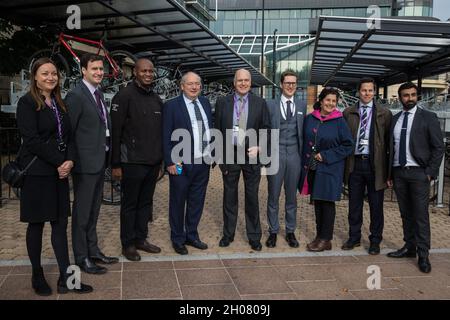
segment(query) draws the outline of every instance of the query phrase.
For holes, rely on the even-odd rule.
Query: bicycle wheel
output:
[[[105,65],[105,77],[102,83],[103,90],[106,92],[117,92],[120,88],[122,86],[126,85],[132,79],[133,75],[133,70],[135,63],[137,59],[133,54],[127,51],[123,50],[116,50],[109,53],[110,58],[114,60],[117,64],[119,68],[118,76],[114,77],[112,69],[110,65]]]
[[[46,57],[51,59],[56,65],[60,73],[61,78],[60,81],[61,88],[64,89],[64,88],[69,89],[69,85],[68,80],[71,74],[69,65],[66,59],[58,52],[54,53],[49,49],[43,49],[34,53],[29,60],[28,65],[28,70],[31,74],[31,70],[34,63],[40,58]]]
[[[104,184],[103,194],[102,201],[104,204],[115,205],[119,205],[121,201],[121,188],[120,181],[116,181],[112,179],[112,171],[110,167],[109,167],[105,169]]]

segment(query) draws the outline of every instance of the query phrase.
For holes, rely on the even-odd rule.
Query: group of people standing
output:
[[[52,292],[44,276],[41,264],[42,234],[45,221],[52,225],[52,242],[60,272],[57,289],[60,294],[70,291],[81,293],[91,292],[94,288],[83,283],[75,289],[67,285],[69,261],[67,231],[68,218],[72,211],[72,244],[75,262],[83,272],[102,275],[108,270],[99,264],[114,264],[119,258],[106,256],[99,248],[96,229],[101,203],[105,167],[111,165],[113,177],[121,180],[120,235],[123,256],[132,262],[141,260],[138,250],[158,254],[162,249],[148,241],[148,223],[152,216],[153,198],[156,182],[162,162],[169,175],[169,211],[170,237],[174,251],[179,254],[188,254],[187,245],[204,251],[209,246],[199,238],[198,227],[203,211],[211,167],[219,166],[223,180],[223,232],[219,247],[228,247],[234,240],[238,216],[239,180],[242,171],[244,181],[246,233],[251,249],[260,252],[262,233],[258,198],[262,164],[259,160],[263,145],[277,144],[278,170],[268,176],[267,218],[269,235],[265,244],[270,248],[276,247],[279,230],[279,200],[283,185],[285,194],[285,239],[291,248],[300,247],[295,235],[297,228],[297,193],[308,195],[314,204],[316,220],[316,236],[306,249],[315,252],[330,250],[336,212],[335,202],[340,200],[344,182],[349,188],[349,238],[341,248],[348,251],[360,245],[364,197],[367,192],[370,209],[370,241],[369,254],[379,254],[383,230],[383,201],[385,188],[393,185],[398,199],[403,225],[405,247],[387,255],[391,257],[419,257],[418,263],[421,271],[430,273],[431,267],[428,257],[430,234],[428,203],[430,180],[436,177],[444,149],[442,135],[436,115],[417,107],[417,86],[407,82],[398,88],[403,110],[393,117],[389,110],[375,104],[376,82],[372,79],[362,79],[358,87],[360,102],[341,113],[337,108],[340,93],[334,88],[323,88],[312,113],[307,115],[306,104],[295,97],[298,76],[290,69],[282,73],[280,81],[281,98],[267,102],[251,92],[251,74],[245,69],[237,70],[234,77],[234,93],[217,101],[214,116],[209,101],[201,95],[202,79],[193,71],[185,73],[180,82],[182,95],[164,103],[152,89],[154,66],[150,60],[141,57],[134,66],[134,80],[114,96],[109,113],[100,88],[104,73],[102,57],[87,53],[81,58],[82,81],[62,99],[58,73],[55,63],[45,57],[36,61],[31,71],[31,91],[19,100],[17,111],[17,123],[23,142],[18,158],[23,167],[37,156],[26,177],[21,195],[21,221],[28,223],[26,242],[32,268],[32,286],[37,294],[48,295]],[[181,128],[189,132],[189,149],[177,149],[184,138],[174,133]],[[74,202],[70,209],[68,174],[73,178]],[[223,151],[219,156],[212,156],[212,143],[220,144]],[[256,142],[245,135],[250,129],[258,133]],[[222,142],[212,137],[213,128],[223,135]],[[277,140],[271,140],[272,135],[259,132],[278,130]],[[180,161],[173,158],[175,153],[188,161]]]

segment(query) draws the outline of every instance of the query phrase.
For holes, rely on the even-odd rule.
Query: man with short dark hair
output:
[[[102,199],[104,179],[104,171],[109,161],[108,156],[110,148],[110,137],[111,125],[109,117],[100,87],[104,74],[102,57],[88,53],[81,57],[81,66],[83,78],[79,85],[68,93],[65,100],[70,117],[77,153],[77,158],[72,172],[74,189],[74,196],[72,222],[72,239],[75,262],[83,271],[93,274],[101,274],[107,272],[106,268],[97,265],[96,262],[108,264],[119,262],[117,258],[105,256],[99,248],[96,228]]]
[[[285,238],[289,246],[293,248],[300,247],[295,235],[297,210],[297,188],[301,170],[301,164],[303,144],[303,123],[306,113],[306,103],[295,97],[297,86],[297,74],[291,70],[286,70],[281,75],[280,84],[282,92],[280,99],[271,100],[267,102],[271,123],[271,130],[279,130],[278,160],[279,166],[278,171],[274,174],[267,176],[268,184],[268,190],[267,213],[269,228],[269,236],[266,242],[267,247],[272,248],[276,246],[277,236],[280,227],[279,222],[279,200],[283,183],[285,194]]]
[[[351,250],[355,247],[360,246],[361,228],[363,221],[363,209],[365,193],[367,189],[370,212],[370,233],[369,237],[370,243],[368,253],[372,255],[380,254],[380,244],[382,240],[384,221],[383,205],[384,197],[384,191],[387,186],[389,136],[392,116],[390,110],[375,104],[374,97],[376,84],[373,78],[364,78],[359,81],[358,89],[360,101],[356,105],[346,108],[343,113],[356,144],[353,154],[347,158],[346,163],[344,181],[348,185],[349,197],[348,217],[349,225],[349,239],[342,245],[342,250]]]
[[[133,72],[136,79],[118,92],[112,100],[111,115],[113,131],[112,136],[112,170],[113,178],[121,180],[121,205],[120,216],[122,253],[129,261],[139,261],[141,257],[137,250],[141,250],[150,253],[159,253],[161,249],[147,241],[149,220],[152,213],[153,199],[157,178],[159,174],[163,157],[162,144],[162,117],[163,103],[159,96],[151,90],[151,85],[153,81],[154,69],[153,63],[145,58],[137,59]]]
[[[438,172],[444,153],[443,137],[438,119],[435,113],[417,107],[418,95],[418,89],[415,84],[408,82],[401,85],[398,90],[398,95],[404,109],[394,116],[391,127],[390,148],[390,179],[389,184],[394,186],[402,219],[404,240],[405,244],[401,249],[391,252],[386,256],[394,258],[414,257],[418,256],[418,264],[420,271],[428,274],[431,270],[431,264],[429,260],[430,239],[431,235],[428,209],[429,201],[430,181],[438,176]]]

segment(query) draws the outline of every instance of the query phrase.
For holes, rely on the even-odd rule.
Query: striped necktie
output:
[[[365,139],[367,123],[368,122],[367,111],[367,106],[362,106],[362,111],[360,127],[359,134],[359,139],[358,150],[361,154],[364,150],[364,146],[365,147],[361,142],[364,138]]]

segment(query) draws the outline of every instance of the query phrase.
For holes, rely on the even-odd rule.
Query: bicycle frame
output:
[[[61,32],[58,37],[58,42],[64,46],[71,54],[78,64],[80,64],[80,59],[71,46],[67,41],[72,40],[82,43],[95,46],[98,48],[97,55],[101,55],[102,50],[104,56],[112,68],[112,73],[105,74],[104,77],[108,78],[112,78],[116,79],[119,75],[121,71],[117,63],[110,57],[109,52],[103,45],[103,40],[97,41],[79,37],[66,34]],[[80,70],[81,72],[81,67]]]

